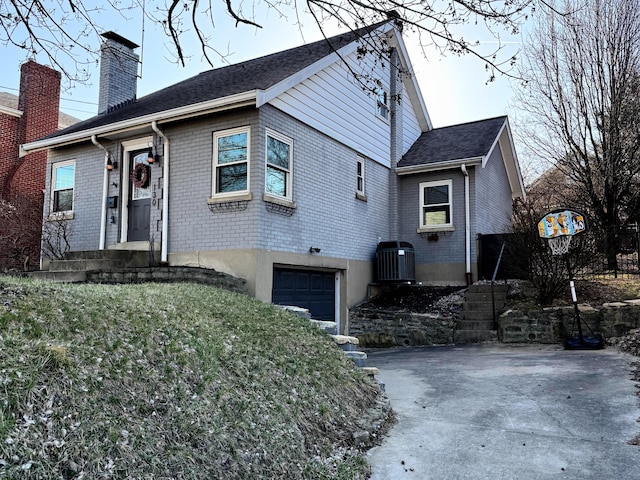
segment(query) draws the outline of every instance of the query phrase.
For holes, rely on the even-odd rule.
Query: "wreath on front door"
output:
[[[131,173],[130,178],[133,184],[134,185],[139,188],[145,188],[149,185],[150,175],[150,170],[149,166],[143,163],[137,163],[134,167]]]

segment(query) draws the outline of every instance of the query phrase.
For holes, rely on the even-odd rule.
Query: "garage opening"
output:
[[[328,321],[335,321],[335,272],[274,268],[272,303],[282,305],[290,305],[305,308],[309,310],[313,319]]]

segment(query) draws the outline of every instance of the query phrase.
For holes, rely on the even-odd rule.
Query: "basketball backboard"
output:
[[[540,237],[548,239],[554,238],[560,236],[573,236],[586,230],[586,223],[584,215],[568,209],[559,209],[548,213],[542,217],[538,223],[538,232]]]

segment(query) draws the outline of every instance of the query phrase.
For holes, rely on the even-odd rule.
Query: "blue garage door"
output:
[[[309,310],[313,319],[329,321],[335,321],[335,274],[331,272],[275,268],[274,273],[272,299],[273,304],[298,306]]]

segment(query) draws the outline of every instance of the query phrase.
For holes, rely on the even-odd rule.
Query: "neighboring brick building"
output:
[[[0,226],[0,268],[22,268],[26,265],[37,268],[40,254],[40,229],[38,225],[41,216],[47,157],[47,151],[34,152],[20,158],[19,146],[55,132],[59,129],[60,73],[50,68],[29,60],[21,66],[20,89],[16,104],[12,104],[17,97],[4,93],[0,99],[0,199],[11,203],[21,211],[13,217],[19,222],[4,220]],[[62,127],[67,126],[74,122],[67,121]]]

